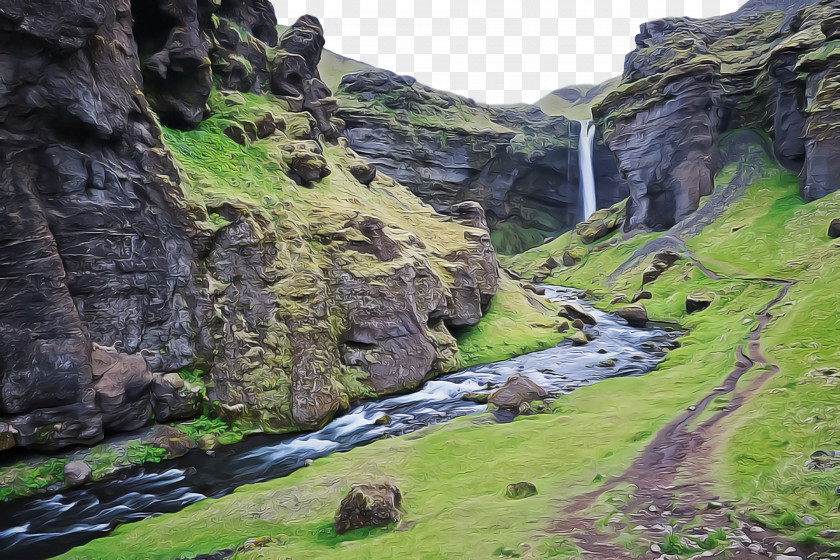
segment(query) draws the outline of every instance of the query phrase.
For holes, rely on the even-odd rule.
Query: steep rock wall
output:
[[[277,432],[319,426],[362,392],[406,390],[454,366],[455,342],[448,327],[476,323],[497,286],[497,267],[482,213],[469,220],[440,216],[414,199],[402,186],[377,175],[338,138],[343,123],[332,116],[335,104],[316,69],[324,39],[318,20],[305,16],[279,38],[270,4],[262,0],[215,3],[208,0],[15,2],[0,0],[0,264],[0,419],[15,435],[15,445],[49,447],[97,441],[105,431],[132,430],[150,421],[192,416],[200,407],[168,380],[179,370],[202,376],[206,406],[245,429]]]
[[[582,210],[579,192],[579,171],[577,149],[580,124],[561,117],[550,117],[534,106],[490,107],[418,84],[414,79],[382,70],[368,70],[345,76],[336,94],[339,106],[337,114],[347,125],[345,134],[354,150],[364,156],[380,170],[409,187],[415,194],[439,209],[466,200],[478,202],[485,209],[490,228],[500,249],[509,252],[519,252],[542,242],[544,238],[566,231],[581,219]],[[599,207],[611,206],[628,195],[626,184],[619,177],[614,157],[598,137],[594,155]]]
[[[712,192],[712,179],[719,166],[715,155],[719,134],[734,128],[755,128],[768,131],[773,140],[775,154],[783,165],[801,173],[802,196],[810,201],[836,189],[828,178],[834,173],[835,159],[827,155],[836,152],[832,133],[836,111],[832,111],[834,51],[833,24],[838,12],[838,3],[826,0],[764,1],[751,0],[736,13],[704,20],[681,18],[660,20],[644,24],[636,38],[637,48],[627,58],[622,82],[594,109],[607,143],[617,156],[621,173],[629,180],[631,197],[626,228],[667,229],[697,209],[700,197]]]

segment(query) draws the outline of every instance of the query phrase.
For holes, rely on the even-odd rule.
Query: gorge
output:
[[[279,26],[271,4],[262,0],[0,2],[0,492],[0,551],[14,558],[558,558],[832,558],[840,548],[837,484],[837,386],[840,375],[840,194],[835,180],[840,3],[835,0],[750,0],[737,12],[709,19],[669,18],[643,24],[621,77],[598,86],[560,89],[534,105],[488,106],[328,52],[321,22],[305,14],[289,27]],[[337,521],[348,503],[366,513],[390,503],[382,524],[345,527]],[[352,500],[370,490],[394,494]]]

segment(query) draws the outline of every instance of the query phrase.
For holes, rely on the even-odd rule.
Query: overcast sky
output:
[[[317,16],[325,27],[326,48],[342,55],[402,74],[410,74],[427,85],[465,95],[487,103],[531,103],[558,87],[579,83],[598,83],[622,73],[624,56],[635,47],[634,38],[640,24],[648,20],[674,16],[709,17],[737,10],[744,0],[487,0],[483,2],[478,0],[273,0],[279,23],[290,24],[305,12]]]

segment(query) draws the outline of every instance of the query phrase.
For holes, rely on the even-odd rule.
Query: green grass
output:
[[[499,292],[492,300],[484,316],[479,324],[473,327],[469,327],[458,337],[458,343],[461,367],[503,360],[520,354],[546,349],[559,343],[574,331],[570,328],[565,333],[558,332],[558,327],[569,322],[557,317],[558,309],[551,303],[521,289],[516,282],[504,276],[501,281]]]

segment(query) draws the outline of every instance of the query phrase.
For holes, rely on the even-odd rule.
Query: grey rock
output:
[[[83,461],[78,460],[68,462],[64,467],[63,472],[65,483],[72,487],[81,485],[90,480],[92,473],[91,467]]]
[[[503,386],[491,394],[488,399],[488,403],[496,406],[502,409],[519,410],[522,405],[537,400],[541,400],[547,396],[546,391],[527,377],[519,374],[515,374],[509,378]]]

